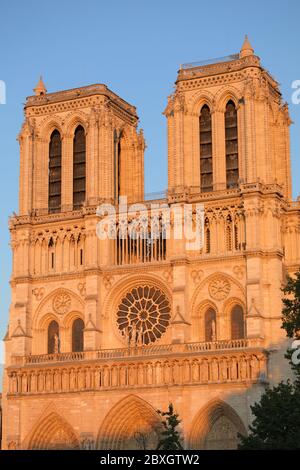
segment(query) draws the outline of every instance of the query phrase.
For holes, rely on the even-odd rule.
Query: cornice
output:
[[[80,107],[91,106],[91,104],[99,104],[106,100],[113,104],[113,107],[120,109],[125,112],[127,116],[136,121],[138,117],[136,113],[136,107],[130,104],[113,92],[104,84],[96,84],[92,85],[50,93],[40,96],[30,96],[26,98],[25,108],[27,115],[35,115],[48,114],[52,112],[63,111]]]
[[[235,71],[242,70],[249,67],[256,67],[261,68],[259,56],[251,55],[253,56],[249,56],[232,60],[220,61],[210,64],[206,64],[193,67],[193,63],[189,68],[181,68],[178,73],[178,80],[196,76],[210,76],[216,74],[225,73],[229,73]]]

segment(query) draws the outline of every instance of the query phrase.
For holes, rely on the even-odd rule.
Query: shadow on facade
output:
[[[291,378],[293,376],[283,355],[288,344],[286,340],[279,344],[273,345],[265,352],[269,357],[266,374],[259,373],[256,383],[248,380],[234,384],[230,380],[220,383],[201,384],[199,388],[199,396],[203,396],[206,386],[209,399],[194,412],[190,412],[191,420],[185,418],[190,414],[186,410],[195,409],[195,403],[190,402],[190,397],[182,403],[182,409],[174,405],[182,420],[182,432],[185,448],[190,449],[236,449],[238,444],[238,433],[246,435],[251,419],[250,405],[258,401],[266,386],[275,384],[287,378],[280,375],[285,361],[285,369]],[[142,397],[143,391],[136,387],[133,394],[128,387],[128,395],[118,401],[112,407],[104,417],[97,434],[89,433],[77,434],[70,423],[56,410],[47,408],[22,445],[22,449],[98,449],[113,450],[136,449],[156,449],[162,425],[155,407]],[[160,397],[164,394],[166,398],[165,409],[173,398],[182,395],[182,400],[189,395],[192,386],[186,386],[173,384],[162,387]],[[7,448],[18,448],[11,443]],[[232,392],[236,384],[237,388],[236,392]],[[193,400],[197,394],[193,392]]]

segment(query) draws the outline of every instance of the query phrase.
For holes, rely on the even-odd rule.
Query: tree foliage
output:
[[[161,433],[160,440],[157,447],[157,450],[179,450],[183,449],[181,441],[181,436],[178,427],[181,421],[179,419],[179,415],[174,412],[174,408],[171,402],[168,407],[168,411],[164,412],[157,410],[157,412],[160,416],[164,418],[162,422],[163,427],[163,431]]]
[[[300,337],[300,269],[296,274],[295,278],[288,277],[286,285],[283,289],[284,294],[289,296],[283,299],[282,322],[282,328],[285,329],[288,337],[291,338]]]
[[[278,386],[266,390],[259,403],[255,403],[251,408],[254,418],[253,422],[249,427],[249,437],[240,436],[240,449],[300,449],[300,389],[296,385],[289,382],[285,383],[281,382]]]
[[[296,376],[294,383],[289,381],[280,383],[276,387],[266,389],[259,403],[255,403],[251,408],[254,418],[252,423],[249,427],[249,435],[246,437],[240,435],[239,449],[300,449],[300,370],[299,366],[292,362],[293,349],[289,349],[286,355]],[[300,339],[300,270],[294,278],[288,278],[286,285],[283,289],[284,294],[288,296],[283,299],[282,322],[282,328],[286,330],[287,337]]]

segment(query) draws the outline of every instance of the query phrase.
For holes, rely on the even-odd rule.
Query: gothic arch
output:
[[[162,279],[152,276],[146,274],[136,275],[127,277],[125,273],[125,276],[113,286],[108,296],[104,301],[103,307],[103,311],[106,318],[110,318],[110,314],[116,310],[119,301],[122,296],[126,294],[127,291],[141,283],[146,283],[148,282],[152,284],[156,287],[164,291],[168,298],[172,300],[172,293],[169,287]]]
[[[69,311],[79,311],[84,312],[84,303],[80,296],[69,289],[65,288],[60,288],[55,290],[49,294],[42,300],[33,316],[33,329],[37,329],[41,327],[41,323],[43,323],[43,319],[45,315],[53,311],[52,306],[52,301],[58,294],[63,293],[67,294],[71,299],[71,305]]]
[[[225,301],[223,307],[224,312],[229,315],[232,308],[236,305],[237,305],[241,306],[245,313],[245,303],[238,297],[231,297]]]
[[[39,133],[41,137],[44,141],[45,143],[49,143],[50,142],[50,138],[52,133],[55,129],[59,131],[61,138],[63,138],[64,132],[64,126],[62,120],[57,116],[54,117],[50,116],[50,117],[45,119],[41,124],[40,126]]]
[[[120,450],[136,448],[136,449],[143,448],[143,443],[147,449],[155,449],[161,424],[160,419],[154,408],[148,403],[136,395],[129,395],[117,403],[108,413],[104,419],[98,434],[97,443],[97,449]]]
[[[203,280],[198,286],[195,290],[190,303],[191,307],[191,313],[192,317],[196,317],[199,306],[203,295],[210,297],[208,290],[209,285],[214,279],[218,279],[218,277],[225,278],[229,282],[231,286],[234,286],[234,291],[239,294],[240,297],[245,298],[245,291],[242,285],[234,278],[230,275],[226,273],[221,272],[217,272],[210,275]],[[217,306],[220,301],[216,301]],[[222,302],[226,301],[224,299]],[[202,292],[205,290],[205,293]]]
[[[236,412],[230,405],[219,399],[214,399],[202,408],[196,415],[192,423],[191,430],[189,435],[188,444],[188,449],[222,449],[237,448],[237,432],[246,436],[246,429],[244,424],[239,416]],[[218,424],[221,425],[220,429],[217,428]],[[222,433],[222,426],[224,428]]]
[[[51,322],[54,321],[56,321],[61,327],[61,322],[59,316],[54,314],[51,312],[47,312],[41,319],[39,325],[39,329],[46,329]]]
[[[206,310],[210,308],[213,308],[217,313],[218,309],[216,303],[210,300],[203,300],[198,306],[192,314],[193,319],[194,318],[197,318],[202,317]]]
[[[79,449],[79,439],[71,425],[55,411],[52,411],[40,419],[32,431],[27,441],[28,443],[23,448],[35,450],[74,450]]]
[[[85,132],[86,135],[87,133],[87,123],[88,117],[85,113],[78,111],[74,115],[73,112],[67,120],[65,126],[66,132],[65,130],[65,135],[68,137],[73,138],[74,136],[75,131],[78,126],[82,126]]]
[[[241,93],[238,89],[233,86],[227,86],[224,88],[222,87],[217,93],[215,96],[216,108],[220,111],[225,113],[226,106],[228,101],[232,100],[235,105],[237,110],[239,105],[239,100],[241,97]]]
[[[22,449],[34,449],[39,450],[54,449],[55,444],[59,444],[57,448],[62,449],[79,449],[79,438],[76,432],[68,421],[58,412],[54,402],[52,402],[46,406],[35,422],[32,428],[22,443]]]
[[[216,325],[218,330],[218,307],[216,303],[210,300],[206,299],[199,304],[193,313],[192,320],[192,341],[198,342],[199,341],[206,341],[205,334],[205,316],[207,311],[211,309],[215,311],[216,319]]]
[[[214,95],[207,91],[201,90],[197,92],[189,99],[189,111],[194,115],[199,116],[201,108],[205,105],[209,106],[211,113],[214,109],[215,104],[215,100]]]
[[[82,313],[73,310],[67,314],[63,320],[62,325],[63,327],[68,329],[69,328],[71,327],[73,323],[76,319],[80,319],[84,321],[84,316]]]

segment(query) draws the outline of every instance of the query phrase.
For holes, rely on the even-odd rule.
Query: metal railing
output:
[[[217,58],[200,61],[193,62],[189,63],[181,64],[180,68],[183,69],[187,69],[204,66],[209,65],[217,64],[218,63],[234,61],[239,59],[239,54],[232,54],[230,55]]]

